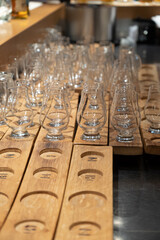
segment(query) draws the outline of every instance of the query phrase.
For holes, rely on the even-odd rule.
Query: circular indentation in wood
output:
[[[78,175],[79,177],[86,182],[91,182],[98,181],[103,175],[104,174],[100,171],[96,169],[85,169],[80,171],[79,170]]]
[[[51,149],[45,149],[40,152],[40,157],[44,158],[45,159],[51,160],[55,160],[55,159],[60,157],[62,155],[62,151],[59,149],[55,149],[57,148],[53,149],[49,148]]]
[[[147,100],[148,94],[146,93],[142,93],[144,94],[141,94],[140,98],[142,99],[140,100]]]
[[[1,192],[0,193],[0,207],[1,207],[7,203],[8,201],[8,196],[5,194]]]
[[[78,207],[88,208],[93,207],[103,207],[107,199],[107,197],[103,194],[99,192],[93,191],[80,191],[82,192],[78,192],[71,195],[68,200],[69,200],[72,205]]]
[[[85,158],[88,162],[95,162],[99,160],[104,157],[104,154],[100,152],[94,151],[89,151],[85,152],[81,154],[81,158]]]
[[[44,201],[50,202],[51,205],[54,204],[55,200],[58,199],[58,196],[55,194],[51,192],[47,191],[34,191],[36,192],[31,192],[24,195],[22,197],[20,200],[26,207],[35,208],[39,208],[43,207]]]
[[[145,69],[153,69],[153,67],[148,65],[142,65],[142,67],[140,68]]]
[[[72,224],[69,228],[70,231],[76,235],[84,239],[87,237],[89,237],[93,236],[99,232],[101,228],[102,227],[98,224],[94,222],[88,221],[80,221],[82,222],[77,222]]]
[[[151,138],[151,141],[155,143],[160,143],[160,138]]]
[[[143,78],[142,81],[141,79],[139,83],[142,84],[144,84],[149,83],[150,85],[154,83],[157,83],[157,81],[151,78]]]
[[[39,232],[43,230],[45,226],[44,222],[43,222],[36,220],[25,220],[27,221],[23,221],[16,224],[15,227],[16,231],[17,231],[24,234],[33,234]]]
[[[148,73],[144,73],[140,76],[144,77],[148,77],[151,78],[155,75]]]
[[[0,180],[4,180],[9,178],[13,176],[14,175],[14,171],[10,168],[4,167],[0,167]]]
[[[50,180],[56,180],[58,172],[55,168],[47,167],[43,167],[45,168],[40,168],[34,171],[33,176],[34,174],[34,177],[38,179],[48,180],[52,179]]]
[[[21,153],[21,150],[16,148],[6,148],[8,149],[4,149],[0,151],[0,160],[13,159],[20,157]]]

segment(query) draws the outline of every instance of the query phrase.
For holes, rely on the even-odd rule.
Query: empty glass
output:
[[[53,89],[53,96],[57,94],[59,96],[61,96],[61,108],[55,108],[55,100],[47,95],[44,95],[43,103],[40,115],[40,123],[43,128],[48,132],[46,136],[46,139],[52,141],[56,141],[64,139],[62,132],[67,127],[69,120],[68,108],[66,102],[65,97],[65,93],[63,88],[59,88],[57,89]]]
[[[80,104],[78,110],[77,117],[77,121],[79,125],[84,131],[83,135],[81,137],[83,140],[88,141],[95,141],[101,138],[99,131],[101,130],[104,125],[106,121],[106,113],[105,102],[103,94],[103,90],[97,85],[93,85],[88,88],[87,87],[83,89]]]
[[[30,101],[28,95],[28,91],[27,87],[20,85],[17,86],[9,89],[6,105],[5,110],[5,121],[8,126],[12,129],[11,135],[9,136],[16,138],[21,138],[28,137],[29,135],[27,128],[32,122],[33,114],[31,107]]]
[[[118,132],[116,140],[119,142],[130,142],[134,140],[134,132],[138,129],[139,123],[139,112],[137,99],[137,95],[132,86],[133,85],[128,84],[124,84],[117,87],[113,100],[111,107],[111,123],[112,125]]]
[[[150,124],[150,126],[148,130],[151,133],[156,134],[160,134],[160,85],[156,84],[158,85],[152,85],[149,89],[147,102],[146,103],[144,109],[145,116],[148,121]]]

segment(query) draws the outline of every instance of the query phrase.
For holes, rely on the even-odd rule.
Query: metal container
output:
[[[114,36],[115,27],[116,13],[116,7],[112,7],[101,5],[68,5],[66,11],[66,24],[65,28],[66,34],[70,37],[71,41],[75,41],[83,39],[98,41],[105,40],[109,40],[109,41],[113,40]]]

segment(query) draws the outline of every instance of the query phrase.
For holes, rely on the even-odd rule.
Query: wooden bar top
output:
[[[49,4],[44,4],[38,8],[34,9],[30,12],[30,16],[26,19],[13,19],[9,22],[0,25],[0,56],[4,56],[0,58],[0,65],[4,65],[10,62],[12,60],[10,60],[12,56],[17,56],[23,54],[26,45],[30,43],[37,42],[38,39],[41,38],[43,31],[40,31],[48,27],[52,27],[64,19],[65,13],[65,4],[61,3],[63,4],[55,4],[57,5]]]
[[[9,22],[7,22],[1,25],[0,28],[1,29],[0,34],[0,45],[4,44],[7,41],[19,34],[23,31],[29,28],[35,24],[43,20],[47,17],[55,12],[60,9],[64,7],[64,4],[60,4],[54,5],[44,4],[44,5],[32,10],[29,17],[26,19],[13,19]]]

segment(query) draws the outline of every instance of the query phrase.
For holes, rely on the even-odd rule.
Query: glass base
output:
[[[0,122],[0,126],[5,125],[5,123],[2,119]]]
[[[160,128],[154,128],[150,127],[148,131],[153,134],[160,134]]]
[[[31,135],[27,132],[29,131],[21,132],[17,132],[19,131],[15,132],[12,132],[10,136],[10,137],[19,139],[28,137]]]
[[[90,104],[89,107],[90,109],[94,109],[95,110],[99,109],[99,108],[98,104],[93,105],[95,104]]]
[[[47,140],[52,141],[57,141],[65,139],[64,138],[64,136],[62,134],[58,135],[53,135],[47,134],[46,137]]]
[[[95,134],[89,134],[83,133],[82,137],[81,138],[82,140],[87,141],[95,141],[100,139],[101,137],[99,133]]]
[[[80,81],[76,83],[75,83],[74,87],[75,89],[81,87],[82,87],[83,80]]]
[[[126,137],[118,135],[116,138],[117,141],[120,142],[131,142],[135,139],[134,138],[133,136],[124,136]]]

